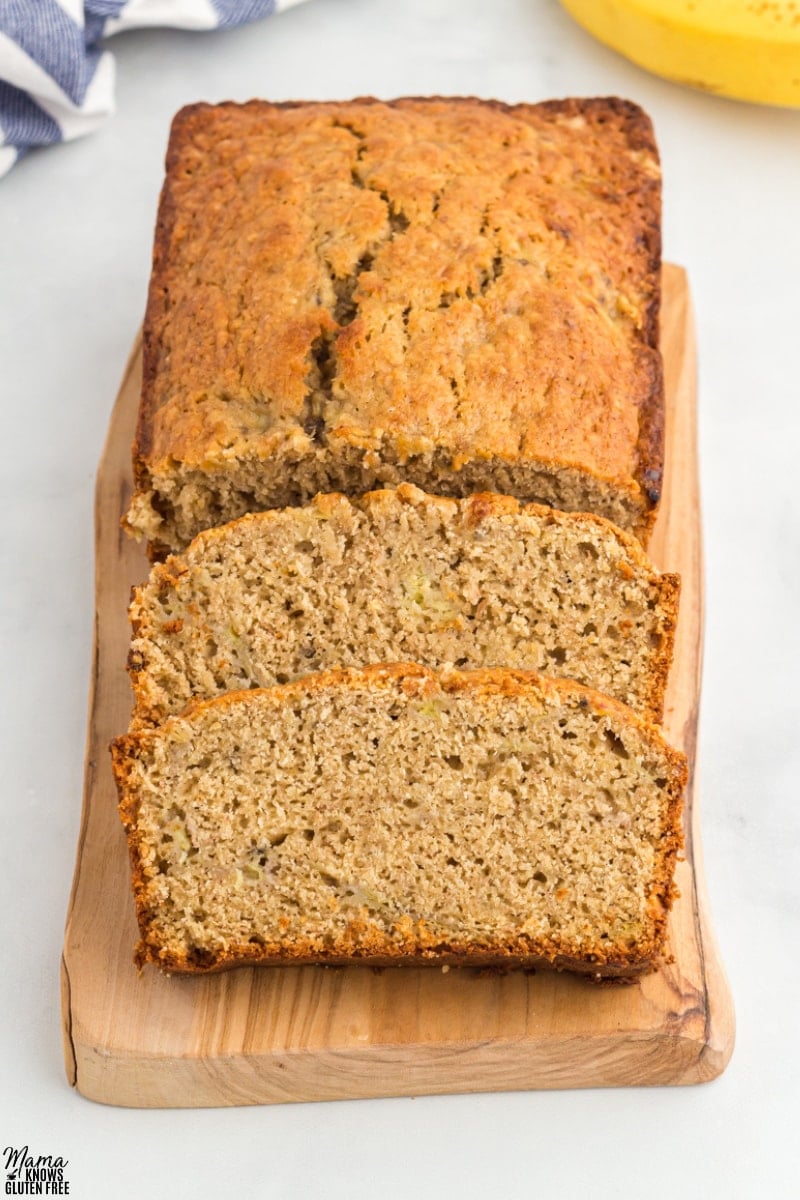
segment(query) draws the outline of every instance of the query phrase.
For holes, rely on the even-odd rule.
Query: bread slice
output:
[[[156,729],[121,736],[111,747],[123,821],[128,834],[141,939],[136,958],[174,972],[212,971],[241,964],[314,963],[548,965],[606,976],[636,975],[652,968],[664,946],[666,918],[672,897],[686,763],[656,729],[616,702],[570,682],[503,670],[437,674],[417,665],[323,672],[277,688],[234,693],[193,706]]]
[[[135,591],[130,611],[134,632],[129,665],[135,696],[134,725],[157,723],[195,698],[209,698],[230,690],[282,683],[321,668],[401,661],[472,668],[506,666],[544,671],[591,685],[659,721],[672,650],[679,591],[678,576],[656,573],[636,540],[600,518],[520,505],[511,498],[486,494],[459,501],[429,496],[408,484],[351,501],[338,494],[320,496],[308,507],[256,514],[200,535],[184,553],[154,568],[147,583]]]
[[[462,98],[406,98],[390,102],[199,104],[180,111],[172,125],[144,332],[144,380],[134,454],[136,488],[126,524],[160,551],[183,549],[199,531],[254,510],[305,503],[322,490],[354,494],[402,480],[451,497],[489,489],[572,511],[594,511],[646,539],[661,491],[664,401],[658,330],[660,286],[660,168],[650,121],[638,106],[615,98],[575,99],[531,105]]]

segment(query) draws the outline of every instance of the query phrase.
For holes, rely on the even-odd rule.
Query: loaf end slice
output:
[[[330,963],[551,966],[607,977],[635,976],[654,968],[665,949],[667,914],[674,896],[673,871],[681,840],[681,806],[687,763],[655,729],[623,706],[576,684],[505,670],[437,674],[416,665],[324,672],[282,687],[232,694],[195,705],[157,729],[122,736],[111,746],[122,819],[128,835],[141,939],[136,958],[168,971],[202,972],[249,964]]]
[[[408,661],[467,669],[507,666],[569,677],[622,701],[656,722],[660,719],[673,646],[679,591],[678,576],[656,572],[636,539],[597,517],[520,504],[511,498],[486,493],[459,501],[430,496],[407,484],[352,500],[338,494],[319,496],[308,506],[249,515],[199,536],[184,553],[154,567],[147,583],[135,591],[130,611],[133,630],[129,667],[135,697],[134,726],[158,723],[191,701],[245,688],[275,685],[327,667]]]

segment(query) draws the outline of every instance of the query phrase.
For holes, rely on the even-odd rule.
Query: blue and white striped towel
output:
[[[104,37],[130,29],[148,26],[168,26],[197,30],[230,28],[291,6],[299,0],[0,0],[0,177],[31,147],[77,138],[97,128],[114,110],[114,58],[100,43]]]

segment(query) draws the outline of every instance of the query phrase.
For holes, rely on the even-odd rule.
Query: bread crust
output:
[[[382,482],[368,466],[372,454],[398,479],[407,478],[429,489],[458,494],[463,465],[471,464],[465,490],[510,490],[496,482],[523,467],[529,472],[516,489],[525,500],[537,498],[531,476],[575,472],[622,506],[613,518],[647,541],[660,495],[663,469],[663,375],[658,347],[660,280],[660,195],[657,151],[649,118],[636,105],[614,97],[517,105],[472,98],[414,97],[385,102],[368,97],[340,103],[306,102],[193,105],[179,111],[173,123],[156,228],[152,274],[145,320],[143,386],[133,454],[137,498],[151,510],[151,523],[168,517],[174,498],[167,497],[159,480],[173,478],[175,466],[203,468],[214,479],[224,476],[230,457],[255,464],[283,454],[288,464],[310,464],[322,479],[332,456],[345,459],[340,474],[358,464],[362,476],[355,491]],[[283,374],[272,372],[274,411],[267,432],[238,436],[235,419],[227,417],[231,402],[251,404],[258,389],[236,391],[236,369],[246,378],[249,339],[257,335],[258,314],[242,329],[224,285],[210,308],[197,309],[193,299],[182,306],[183,286],[176,248],[205,218],[195,204],[189,174],[200,160],[226,204],[236,206],[238,193],[230,191],[231,173],[255,171],[248,153],[260,124],[301,110],[307,121],[331,121],[336,129],[346,129],[373,113],[372,127],[357,149],[374,144],[375,172],[381,169],[380,147],[389,139],[384,155],[393,153],[391,138],[376,125],[375,114],[406,114],[411,121],[450,121],[456,129],[467,113],[483,126],[471,151],[478,153],[482,138],[512,136],[527,124],[547,133],[549,122],[569,149],[570,128],[582,125],[588,130],[584,147],[586,181],[576,185],[581,207],[587,194],[609,231],[601,257],[573,198],[546,201],[553,207],[544,236],[557,273],[575,245],[576,268],[570,266],[562,286],[572,288],[585,254],[588,322],[570,354],[590,352],[605,364],[587,368],[613,379],[614,397],[608,396],[609,429],[578,431],[572,441],[558,414],[562,400],[546,402],[546,379],[533,385],[542,414],[521,427],[519,446],[514,450],[508,435],[481,417],[481,389],[488,388],[486,403],[497,412],[496,382],[491,357],[474,354],[473,383],[466,383],[455,405],[470,404],[468,421],[478,421],[477,437],[466,433],[460,443],[448,420],[441,424],[443,398],[435,396],[435,377],[423,373],[407,413],[393,432],[392,400],[365,392],[365,379],[375,379],[360,295],[368,284],[378,296],[392,266],[360,270],[356,317],[344,320],[324,307],[307,309],[296,323],[265,337],[259,355],[288,364]],[[316,339],[333,348],[337,372],[324,407],[322,441],[303,432],[302,372],[312,363]],[[544,332],[542,355],[560,354],[558,328],[567,333],[575,318],[574,303],[556,289],[551,291],[553,332]],[[474,294],[468,303],[462,280],[452,302],[459,311],[488,312],[486,295]],[[507,342],[518,361],[511,392],[520,394],[529,354],[520,340]],[[529,283],[515,278],[506,313],[515,312]],[[181,371],[170,381],[171,345],[185,345]],[[525,271],[506,249],[500,268],[507,278]],[[606,137],[606,130],[614,130],[607,159],[592,149],[591,139]],[[371,246],[380,214],[364,217],[362,240]],[[175,538],[148,531],[157,554],[176,545]],[[627,329],[624,339],[617,329],[614,355],[603,341],[614,323]],[[450,332],[444,331],[441,354],[460,354]],[[480,257],[486,237],[474,233],[471,253]],[[221,138],[225,145],[225,167],[212,158]],[[378,184],[357,182],[378,204]],[[390,221],[395,220],[394,197],[383,190]],[[142,530],[135,503],[127,527]],[[622,347],[627,358],[624,368],[611,365]],[[442,478],[439,490],[425,481],[424,473]],[[215,341],[198,332],[210,323]],[[414,434],[406,439],[397,431],[405,426]],[[505,219],[517,221],[512,203]],[[311,430],[317,417],[310,416],[304,427]],[[250,507],[270,507],[261,498]],[[445,456],[431,465],[430,454]],[[386,243],[376,251],[386,257]]]
[[[215,972],[243,965],[327,964],[332,965],[442,965],[517,968],[544,966],[607,978],[633,977],[654,969],[664,950],[668,912],[677,894],[673,879],[675,861],[683,843],[681,828],[682,799],[688,776],[686,757],[665,742],[661,730],[620,703],[571,681],[540,676],[534,672],[494,669],[465,672],[435,672],[415,664],[393,664],[325,671],[279,687],[225,694],[212,700],[191,703],[180,717],[169,718],[160,729],[128,733],[111,743],[112,761],[119,797],[119,813],[127,835],[132,869],[133,888],[141,939],[136,949],[137,964],[153,963],[165,971],[191,974]],[[288,706],[310,694],[341,688],[398,691],[409,697],[427,697],[435,694],[518,697],[538,706],[570,704],[585,707],[642,732],[664,755],[671,773],[657,877],[648,898],[652,934],[625,953],[613,952],[598,938],[593,945],[569,948],[542,935],[516,937],[502,944],[433,938],[423,920],[402,919],[399,940],[392,940],[366,918],[351,920],[344,935],[330,937],[325,944],[300,938],[233,945],[217,953],[177,953],[162,945],[151,930],[153,914],[148,897],[148,880],[137,822],[139,798],[135,776],[137,759],[173,732],[242,704],[252,709]]]

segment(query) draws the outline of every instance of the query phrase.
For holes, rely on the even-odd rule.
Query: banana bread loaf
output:
[[[492,490],[570,510],[595,512],[646,539],[662,484],[663,390],[657,339],[660,263],[660,173],[650,121],[637,106],[614,98],[513,105],[472,99],[405,99],[392,102],[199,104],[180,111],[173,124],[156,233],[153,270],[144,330],[144,383],[134,452],[135,492],[127,518],[128,529],[149,539],[153,554],[183,548],[199,531],[254,510],[305,503],[321,490],[353,494],[405,480],[445,496]]]
[[[253,514],[199,535],[186,551],[153,568],[149,581],[134,592],[130,613],[134,634],[128,663],[135,695],[134,725],[158,723],[190,702],[238,689],[282,683],[321,668],[404,661],[472,668],[502,666],[539,670],[574,679],[625,702],[653,720],[660,721],[678,603],[679,577],[655,572],[636,540],[600,517],[521,505],[512,498],[485,493],[462,501],[432,497],[407,484],[351,501],[339,494],[318,496],[310,506]]]
[[[242,964],[313,963],[550,965],[604,976],[636,975],[652,968],[663,948],[677,850],[686,761],[631,710],[574,683],[504,669],[438,675],[421,667],[399,665],[321,673],[285,686],[235,693],[197,704],[157,728],[119,737],[112,748],[122,819],[128,834],[141,939],[136,958],[174,972],[209,971]]]

